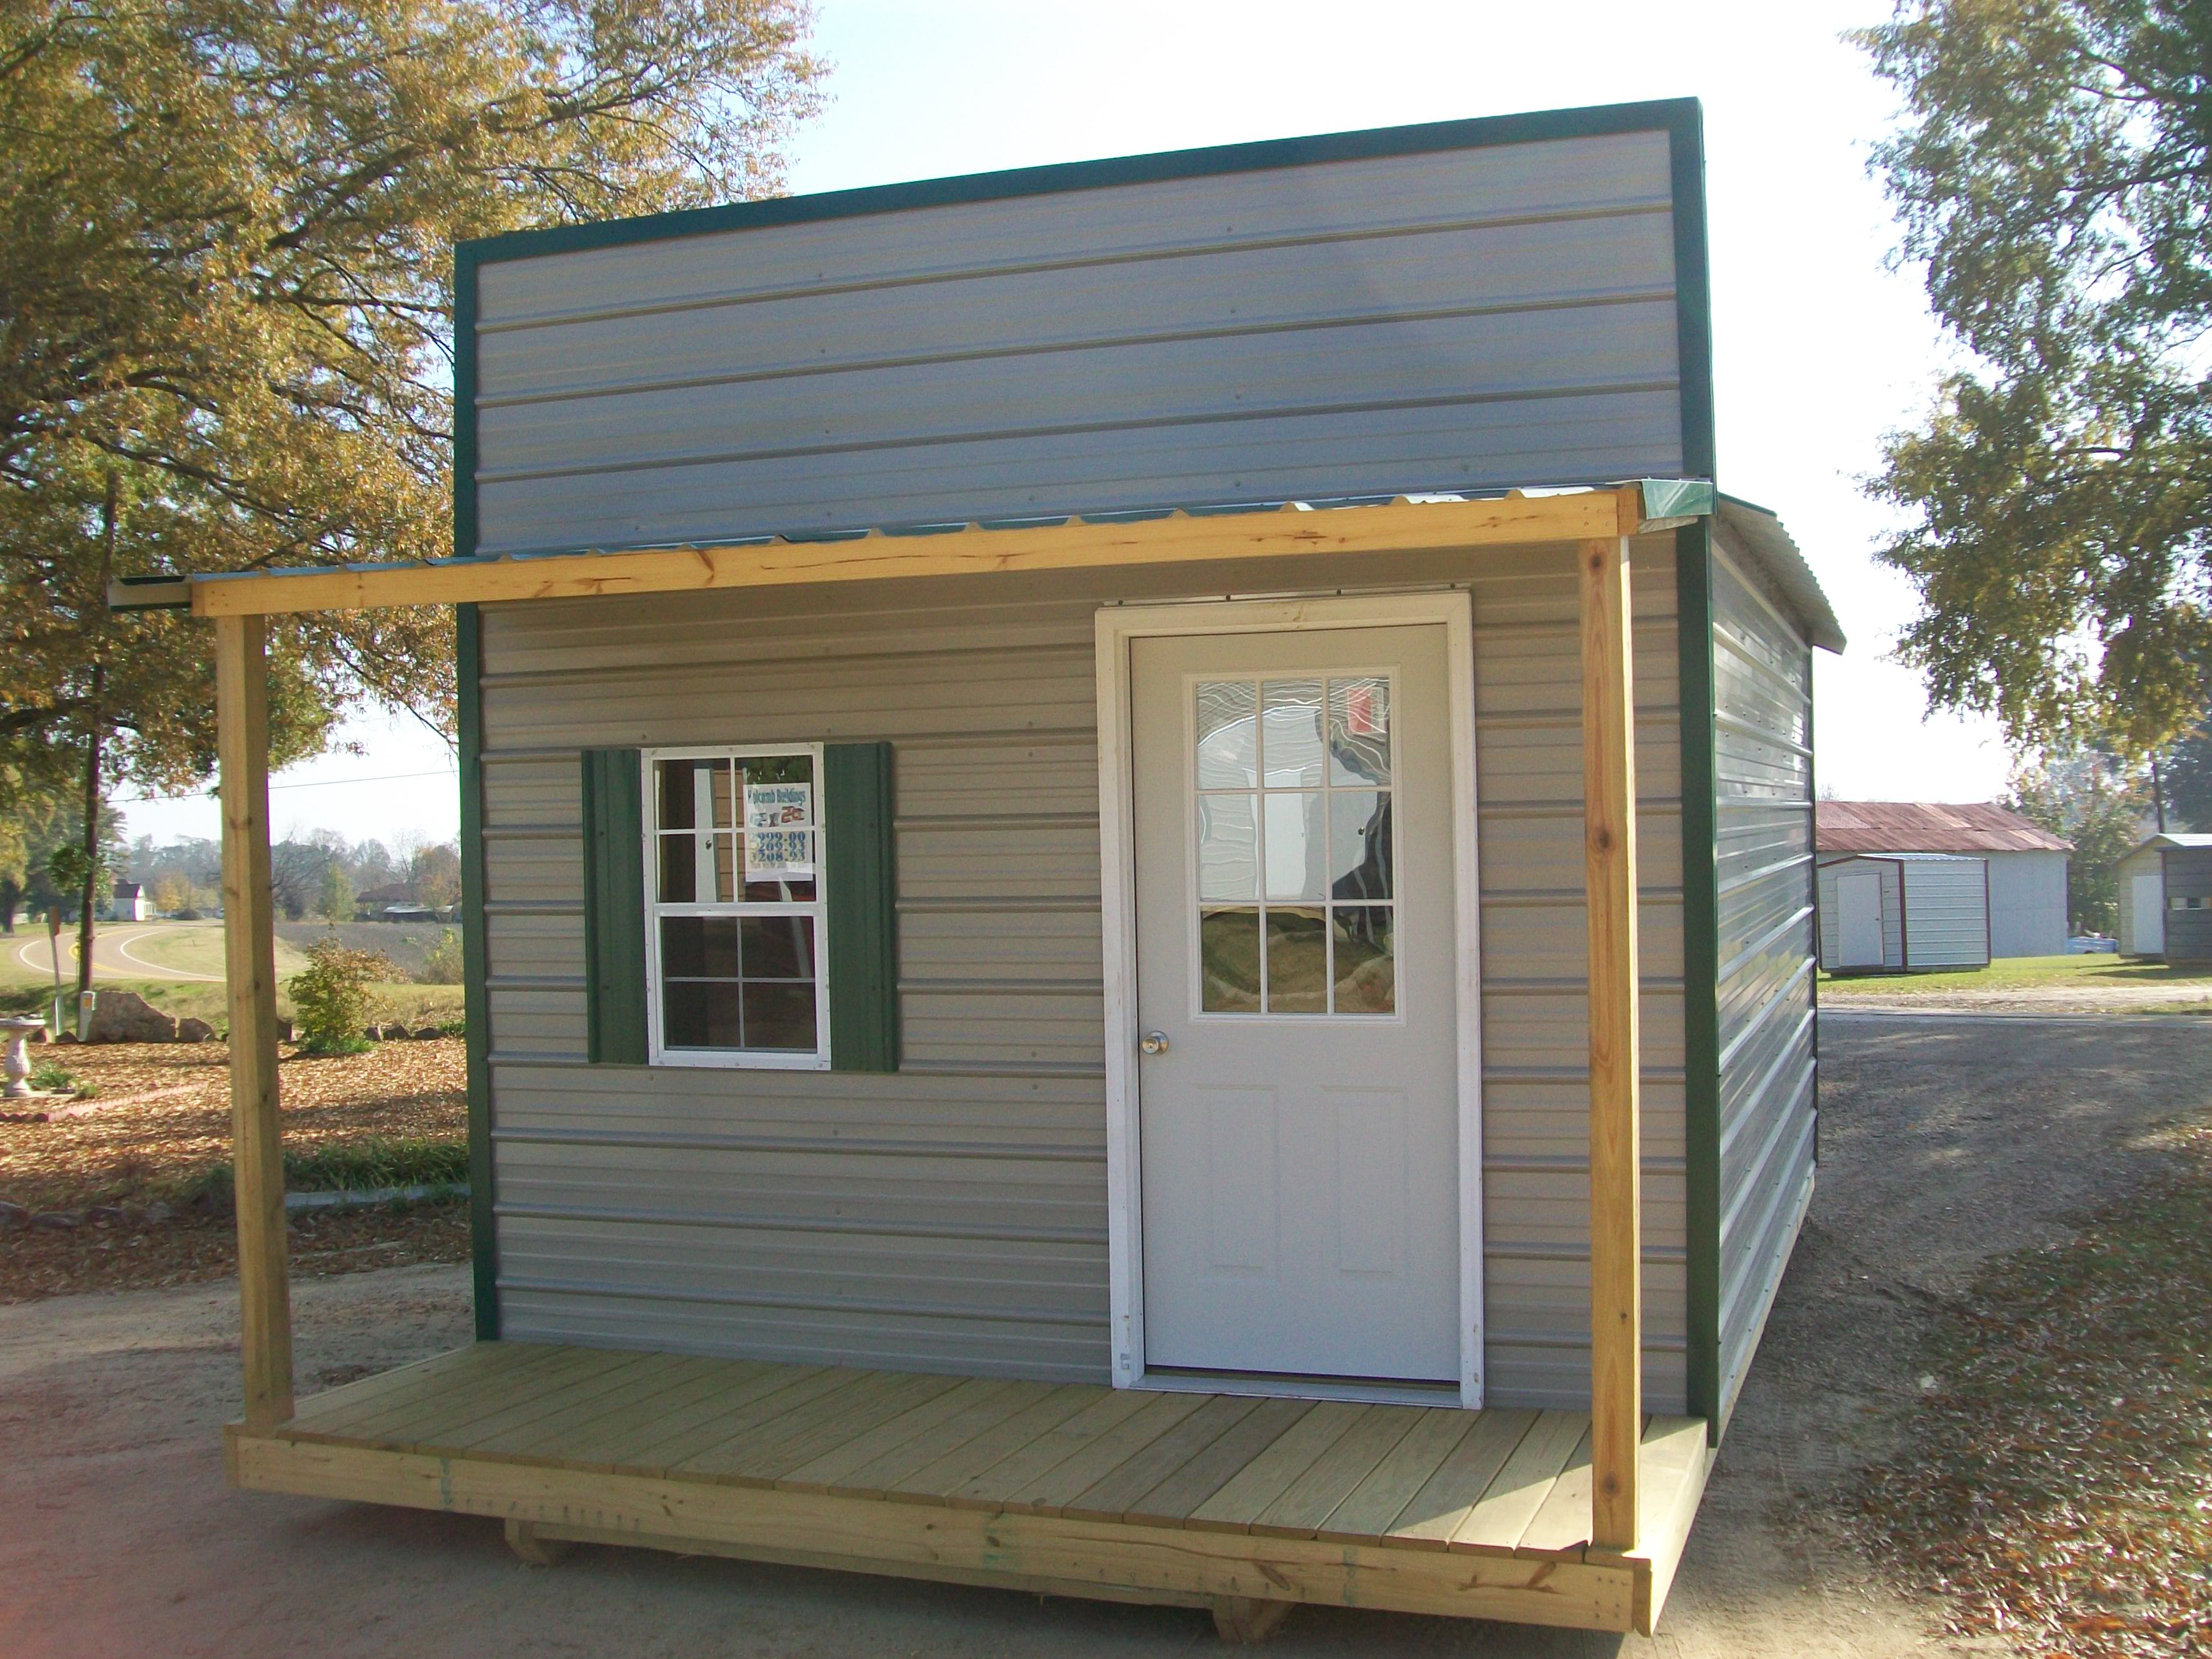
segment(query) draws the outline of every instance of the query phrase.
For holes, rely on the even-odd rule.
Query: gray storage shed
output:
[[[1831,972],[1925,971],[1986,967],[1991,959],[1989,865],[1984,859],[1931,854],[1893,854],[1823,858],[1819,866],[1821,967]]]
[[[1383,131],[780,201],[502,238],[459,250],[456,558],[441,565],[194,578],[185,597],[225,629],[226,802],[253,800],[261,616],[374,604],[458,604],[478,1344],[421,1372],[295,1404],[280,1330],[282,1248],[241,1176],[248,1410],[231,1446],[240,1483],[501,1514],[520,1549],[585,1536],[1210,1607],[1235,1632],[1297,1600],[1649,1630],[1813,1193],[1816,1137],[1811,650],[1844,642],[1813,575],[1775,515],[1716,493],[1699,114],[1687,101]],[[243,1170],[274,1168],[274,1076],[239,1055]],[[231,837],[242,870],[266,831],[242,808]],[[234,1031],[274,1018],[234,980]]]
[[[2161,832],[2148,838],[2120,864],[2118,944],[2121,954],[2181,962],[2212,962],[2212,835]]]

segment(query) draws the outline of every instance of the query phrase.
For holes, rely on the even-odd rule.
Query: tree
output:
[[[457,903],[460,896],[460,864],[458,848],[451,842],[426,846],[415,854],[408,877],[422,904],[441,908]]]
[[[158,914],[173,916],[193,908],[193,888],[189,879],[180,872],[173,869],[165,872],[155,879],[150,887],[152,904]]]
[[[2212,382],[2203,374],[2203,342],[2212,320],[2212,106],[2203,95],[2212,22],[2203,0],[1902,0],[1893,21],[1856,36],[1905,100],[1905,124],[1874,155],[1901,215],[1903,257],[1924,264],[1930,305],[1969,356],[1942,383],[1927,424],[1893,436],[1873,493],[1908,511],[1914,522],[1882,554],[1915,582],[1923,610],[1901,637],[1900,656],[1924,673],[1933,703],[1996,714],[2021,746],[2100,738],[2141,757],[2196,721],[2205,702],[2198,662],[2212,642]]]
[[[324,867],[318,897],[318,912],[325,921],[334,923],[352,921],[355,913],[355,886],[343,860],[333,856]]]
[[[98,800],[111,781],[157,789],[190,787],[213,768],[213,702],[210,631],[185,617],[107,611],[109,576],[429,556],[449,550],[453,242],[519,228],[769,193],[780,183],[785,138],[814,105],[818,68],[801,48],[811,17],[800,0],[15,0],[0,15],[0,787],[79,786],[88,846],[99,844]],[[270,665],[273,759],[316,750],[344,710],[368,698],[451,725],[451,614],[438,609],[283,619],[273,627]]]
[[[2117,929],[2119,890],[2118,864],[2140,842],[2148,796],[2141,781],[2130,775],[2109,753],[2078,750],[2045,757],[2037,764],[2015,769],[2004,805],[2074,845],[2069,867],[2070,925],[2075,932],[2110,934]]]

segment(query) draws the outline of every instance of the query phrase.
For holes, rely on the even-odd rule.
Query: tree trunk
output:
[[[0,879],[0,933],[12,936],[15,931],[15,918],[21,902],[21,888],[13,879]]]
[[[84,866],[81,902],[77,985],[80,1000],[93,983],[95,931],[94,911],[99,876],[101,763],[105,732],[104,706],[105,667],[96,648],[92,669],[86,730],[87,740],[83,801],[83,839]],[[118,526],[118,475],[111,466],[107,473],[102,513],[103,555],[95,602],[104,620],[107,584],[112,574]]]

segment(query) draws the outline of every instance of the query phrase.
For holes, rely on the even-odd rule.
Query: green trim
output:
[[[1718,969],[1717,778],[1713,602],[1709,520],[1676,531],[1685,1008],[1685,1095],[1687,1382],[1687,1411],[1707,1419],[1715,1444],[1721,1429],[1721,1249]]]
[[[714,206],[511,233],[460,243],[458,255],[470,264],[522,258],[715,233],[1316,164],[1658,130],[1674,135],[1678,192],[1683,135],[1698,155],[1697,230],[1702,270],[1703,216],[1699,105],[1694,98],[1619,104],[1334,133],[1032,167]]]
[[[596,1064],[645,1065],[648,1060],[646,907],[642,859],[645,843],[641,751],[633,748],[586,749],[581,754],[581,811],[584,836],[584,912],[588,1061]]]
[[[890,1073],[899,1069],[892,745],[887,743],[825,744],[823,754],[823,817],[829,831],[826,855],[826,957],[830,975],[830,1054],[833,1071]]]
[[[1711,483],[1702,479],[1646,479],[1638,481],[1642,517],[1648,522],[1677,518],[1711,517],[1716,510],[1717,496]]]
[[[455,607],[457,696],[465,1007],[465,1033],[473,1278],[476,1333],[479,1340],[497,1340],[501,1334],[489,1064],[488,945],[486,933],[482,777],[481,622],[477,605]]]
[[[1693,99],[1670,103],[1670,167],[1676,291],[1677,341],[1684,474],[1707,479],[1717,479],[1711,292],[1701,106]]]
[[[477,542],[477,505],[475,476],[477,452],[477,260],[468,243],[456,249],[453,289],[454,318],[453,407],[454,410],[453,550],[455,557],[473,557]]]

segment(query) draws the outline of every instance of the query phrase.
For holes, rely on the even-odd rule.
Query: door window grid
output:
[[[1381,674],[1206,679],[1194,683],[1193,789],[1200,1013],[1388,1017],[1395,1014],[1395,852],[1392,830],[1391,677]]]
[[[818,753],[810,749],[647,751],[652,814],[647,879],[655,1058],[729,1064],[817,1065],[823,1061],[827,989],[820,876],[824,830],[820,821]]]

